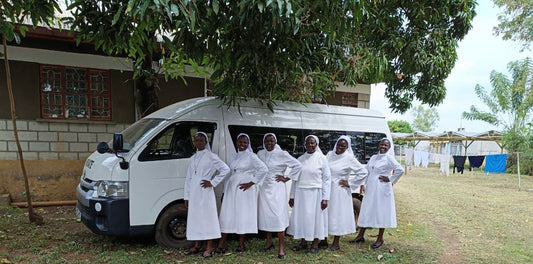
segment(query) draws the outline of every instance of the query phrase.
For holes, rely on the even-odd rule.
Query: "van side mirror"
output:
[[[115,152],[122,151],[123,149],[123,135],[120,133],[114,133],[113,140],[113,148]]]
[[[97,152],[101,154],[105,153],[109,151],[109,145],[105,142],[100,142],[97,146]]]
[[[129,164],[124,158],[124,157],[118,155],[118,151],[122,151],[123,149],[123,137],[121,133],[115,133],[113,137],[113,151],[112,151],[116,156],[122,160],[119,164],[121,169],[125,170],[129,168]],[[97,152],[101,154],[102,154],[106,153],[111,151],[110,150],[109,145],[105,142],[100,142],[97,146]]]

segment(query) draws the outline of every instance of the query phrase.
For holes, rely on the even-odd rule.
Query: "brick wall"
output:
[[[43,201],[76,200],[75,190],[80,178],[85,160],[96,148],[97,144],[103,141],[107,142],[111,140],[113,133],[122,131],[129,124],[98,123],[94,122],[84,123],[63,122],[40,120],[36,121],[18,120],[17,125],[20,143],[22,148],[33,201]],[[25,202],[24,179],[18,159],[18,152],[13,131],[13,122],[9,119],[0,119],[0,195],[9,194],[14,202]]]
[[[57,122],[17,120],[17,126],[19,139],[23,153],[24,159],[33,160],[84,160],[95,150],[98,142],[107,142],[111,140],[113,133],[121,131],[130,124],[112,124]],[[13,125],[12,120],[0,119],[0,160],[13,160],[18,158],[17,148],[13,131]]]

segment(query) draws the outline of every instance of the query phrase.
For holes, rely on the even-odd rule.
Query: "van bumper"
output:
[[[122,236],[126,235],[130,235],[129,206],[129,199],[126,198],[120,199],[90,198],[92,199],[86,199],[87,205],[82,204],[79,199],[76,206],[76,207],[82,222],[93,232],[97,234]]]

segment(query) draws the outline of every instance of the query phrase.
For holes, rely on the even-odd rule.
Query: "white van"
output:
[[[352,146],[355,156],[362,164],[366,164],[370,157],[378,152],[379,141],[386,136],[392,141],[387,123],[381,114],[372,110],[319,104],[303,104],[287,102],[278,102],[273,112],[258,102],[252,101],[240,101],[240,108],[223,106],[220,100],[211,96],[183,101],[166,107],[138,121],[120,133],[114,135],[112,150],[105,142],[100,143],[97,151],[88,157],[77,190],[77,212],[83,223],[96,234],[113,235],[142,235],[153,234],[159,244],[169,247],[181,247],[187,244],[185,235],[187,215],[183,203],[184,183],[190,157],[194,154],[193,135],[199,130],[207,133],[214,153],[227,162],[236,151],[235,138],[240,132],[249,134],[254,152],[262,148],[262,138],[265,133],[272,132],[277,135],[279,145],[296,158],[304,152],[304,137],[309,134],[317,135],[320,140],[319,146],[324,153],[331,150],[340,135],[349,135],[352,139]]]

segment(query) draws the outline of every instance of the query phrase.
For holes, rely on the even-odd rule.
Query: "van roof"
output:
[[[312,113],[326,113],[342,115],[353,115],[381,118],[385,118],[380,112],[373,110],[362,108],[351,107],[310,103],[284,102],[275,100],[274,110],[298,111]],[[147,118],[153,118],[174,119],[192,110],[203,106],[212,105],[216,105],[222,107],[228,107],[223,105],[221,100],[215,97],[200,97],[181,101],[165,107],[147,116]],[[270,111],[265,105],[254,99],[241,99],[239,102],[241,108],[258,108]]]

